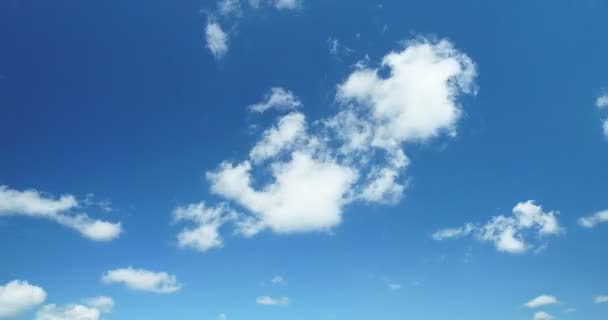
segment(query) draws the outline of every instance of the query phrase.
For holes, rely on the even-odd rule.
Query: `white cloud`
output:
[[[463,228],[442,229],[433,234],[432,238],[435,240],[441,240],[458,238],[466,236],[470,234],[474,234],[478,240],[492,242],[499,251],[510,253],[523,253],[534,246],[529,244],[526,238],[526,234],[531,233],[536,233],[538,237],[561,234],[562,229],[557,220],[557,213],[552,211],[547,212],[543,211],[542,207],[531,200],[518,203],[513,209],[513,216],[508,216],[500,215],[492,217],[489,222],[481,226],[476,226],[472,224],[466,224]]]
[[[399,202],[407,185],[402,176],[410,161],[404,151],[405,144],[426,142],[443,134],[455,134],[456,126],[462,112],[458,100],[461,94],[474,93],[475,67],[469,58],[455,49],[447,40],[436,42],[420,40],[408,43],[403,50],[390,53],[384,58],[382,67],[390,71],[387,76],[380,77],[380,70],[360,66],[338,86],[336,100],[340,109],[335,115],[309,123],[302,113],[294,111],[279,118],[276,125],[265,131],[260,139],[252,148],[247,159],[240,161],[225,161],[206,174],[213,193],[245,209],[229,222],[235,225],[239,234],[250,237],[266,228],[278,233],[326,231],[340,224],[345,206],[357,201],[387,204]],[[301,103],[293,93],[275,86],[262,102],[248,108],[259,113],[272,108],[290,110],[301,107]]]
[[[65,213],[81,208],[74,195],[63,195],[57,198],[50,197],[43,194],[36,190],[32,189],[22,191],[11,189],[6,186],[0,186],[0,216],[20,215],[51,220],[77,231],[85,237],[95,241],[109,241],[117,238],[122,231],[121,223],[114,223],[93,219],[83,213],[75,215],[69,215]]]
[[[261,305],[274,306],[285,306],[289,305],[290,301],[288,297],[283,296],[283,297],[274,298],[269,296],[261,296],[256,299],[257,303]]]
[[[353,50],[347,47],[341,43],[338,39],[333,37],[329,37],[326,41],[330,55],[336,57],[353,52]]]
[[[101,313],[110,313],[113,309],[115,305],[115,304],[114,300],[110,297],[104,296],[97,296],[99,297],[89,298],[84,300],[83,303],[88,306],[98,309]]]
[[[278,274],[271,279],[271,283],[275,285],[284,285],[286,283],[284,278]]]
[[[462,113],[460,105],[455,100],[460,93],[473,93],[476,70],[470,58],[456,50],[449,41],[443,40],[437,43],[422,41],[413,42],[403,51],[390,53],[383,58],[382,67],[387,68],[390,74],[384,78],[380,76],[380,69],[364,67],[352,73],[338,88],[338,98],[346,103],[353,102],[361,105],[363,110],[375,124],[375,130],[373,134],[372,145],[391,148],[403,142],[418,142],[427,140],[444,132],[455,134],[456,124]]]
[[[251,165],[249,160],[235,166],[225,161],[216,172],[208,173],[208,178],[212,184],[212,192],[234,201],[256,214],[258,219],[266,226],[279,233],[299,232],[330,229],[341,222],[342,210],[343,205],[348,201],[346,196],[357,176],[355,171],[331,160],[317,159],[306,153],[297,151],[292,153],[291,158],[287,163],[275,163],[271,168],[274,181],[258,190],[252,188]]]
[[[227,53],[228,49],[228,35],[222,29],[219,23],[210,20],[207,24],[205,31],[206,37],[206,47],[210,50],[214,57],[219,59],[223,57]]]
[[[578,220],[579,225],[586,228],[591,228],[595,227],[599,224],[603,223],[608,222],[608,210],[603,210],[605,211],[600,211],[593,214],[589,216],[583,217]]]
[[[533,317],[533,320],[553,320],[556,318],[551,315],[543,311],[538,311],[540,312],[536,312]]]
[[[603,122],[603,132],[606,138],[607,137],[608,139],[608,119],[605,119]]]
[[[594,303],[598,304],[607,303],[608,303],[608,295],[600,295],[595,297],[594,298]]]
[[[186,206],[178,207],[174,210],[174,220],[177,222],[189,222],[194,224],[195,228],[186,228],[177,235],[179,247],[189,247],[203,252],[215,248],[219,248],[224,244],[219,232],[220,227],[227,222],[236,218],[236,213],[224,205],[213,207],[209,207],[203,202],[195,204],[190,204]]]
[[[37,312],[36,316],[36,320],[97,320],[101,319],[101,315],[105,313],[110,313],[114,307],[115,303],[112,298],[104,296],[100,296],[83,300],[83,304],[69,304],[64,306],[60,306],[53,304],[46,305]]]
[[[558,299],[556,297],[548,295],[541,295],[526,303],[525,306],[529,308],[537,308],[543,306],[556,304],[558,303]]]
[[[228,318],[226,314],[225,313],[221,313],[217,316],[217,320],[227,320]]]
[[[608,107],[608,93],[602,93],[596,100],[596,107],[600,109],[604,109],[602,108]]]
[[[41,310],[39,310],[36,316],[36,320],[99,320],[101,312],[97,309],[93,307],[84,306],[84,305],[75,304],[64,306],[58,306],[54,304],[44,306]]]
[[[249,110],[255,112],[262,113],[270,109],[275,109],[279,111],[285,111],[300,108],[302,104],[298,97],[292,92],[288,90],[281,87],[272,87],[269,92],[264,96],[263,101],[249,106]]]
[[[455,228],[448,228],[439,230],[435,232],[432,236],[433,240],[438,240],[452,239],[464,237],[469,235],[475,230],[475,226],[469,223],[463,227]]]
[[[220,0],[218,3],[218,11],[221,15],[225,16],[232,15],[240,15],[241,13],[241,9],[240,0]]]
[[[30,285],[27,281],[14,280],[3,285],[0,285],[0,318],[9,318],[14,317],[34,307],[43,303],[46,299],[47,294],[43,288],[34,285]]]
[[[175,276],[164,272],[154,272],[142,269],[135,269],[131,267],[118,269],[107,271],[102,277],[102,282],[107,283],[122,283],[132,290],[153,292],[158,293],[173,293],[181,289],[182,285],[177,280]]]
[[[297,112],[293,112],[280,119],[276,127],[270,128],[265,131],[262,138],[253,148],[250,153],[250,158],[255,162],[259,162],[274,157],[281,151],[286,149],[294,144],[298,138],[304,136],[306,129],[306,123],[305,116],[301,113]]]
[[[270,5],[271,6],[278,10],[295,10],[300,8],[301,6],[300,0],[249,0],[249,4],[254,8],[260,8],[262,4]]]

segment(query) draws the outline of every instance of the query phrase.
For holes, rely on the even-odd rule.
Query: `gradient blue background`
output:
[[[589,231],[576,226],[576,218],[608,207],[608,143],[601,133],[600,114],[593,104],[602,87],[608,86],[608,2],[599,0],[526,1],[305,1],[302,9],[296,12],[256,11],[243,16],[234,32],[227,56],[217,62],[204,46],[205,15],[200,11],[214,4],[200,1],[159,1],[5,0],[0,3],[0,183],[18,189],[34,188],[55,194],[70,193],[83,197],[89,192],[112,202],[115,212],[88,212],[93,216],[122,223],[126,233],[111,243],[94,243],[50,221],[13,217],[0,217],[0,284],[19,278],[46,288],[49,303],[63,304],[102,294],[112,296],[118,305],[108,319],[212,319],[225,312],[231,320],[392,319],[444,319],[497,320],[531,319],[533,313],[521,305],[544,292],[558,296],[563,304],[545,309],[560,319],[603,320],[608,314],[608,306],[592,304],[592,295],[608,293],[606,246],[608,230],[604,225]],[[304,112],[313,120],[335,112],[335,87],[366,53],[375,62],[390,50],[401,48],[400,42],[421,35],[449,39],[477,63],[479,95],[463,100],[466,115],[460,123],[458,138],[409,148],[411,188],[397,206],[348,206],[343,223],[330,234],[320,233],[283,236],[266,232],[250,240],[227,235],[224,248],[203,254],[177,248],[174,237],[181,227],[170,225],[172,209],[177,205],[204,200],[215,203],[218,199],[210,195],[203,173],[226,159],[240,159],[258,137],[247,128],[254,123],[263,128],[274,120],[269,116],[252,117],[244,108],[257,101],[273,85],[292,89],[305,104]],[[438,228],[487,219],[529,198],[559,213],[567,232],[551,241],[549,249],[541,254],[511,255],[496,252],[492,246],[471,241],[433,242],[429,235]],[[128,291],[122,286],[101,284],[99,278],[105,270],[129,266],[174,273],[186,286],[176,294],[166,295]],[[291,306],[271,309],[254,303],[259,295],[290,296]],[[354,51],[337,59],[329,55],[326,41],[330,35]],[[276,274],[284,275],[288,284],[282,287],[259,286]],[[384,278],[404,284],[402,291],[388,291]],[[568,306],[578,309],[575,313],[563,313]]]

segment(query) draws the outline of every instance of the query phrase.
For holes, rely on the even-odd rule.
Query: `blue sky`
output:
[[[78,1],[6,0],[0,6],[0,318],[45,320],[154,319],[266,320],[461,319],[575,319],[602,320],[608,313],[608,259],[604,258],[608,224],[608,81],[607,2],[598,0],[560,1],[314,1],[310,0],[130,1]]]

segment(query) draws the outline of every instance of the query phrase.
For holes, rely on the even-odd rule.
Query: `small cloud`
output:
[[[290,304],[290,302],[289,298],[285,296],[281,297],[275,298],[268,296],[261,296],[256,299],[256,303],[261,305],[272,306],[286,306]]]
[[[388,283],[387,285],[390,290],[393,291],[397,291],[402,289],[402,285],[398,283]]]
[[[526,303],[525,306],[529,308],[537,308],[542,306],[556,304],[558,303],[558,299],[556,297],[548,295],[541,295]]]
[[[275,285],[282,285],[286,284],[285,280],[282,276],[278,275],[276,275],[271,279],[271,283]]]
[[[599,295],[595,297],[594,298],[593,300],[595,304],[599,304],[608,303],[608,295]]]
[[[602,223],[608,222],[608,210],[603,210],[605,211],[600,211],[588,216],[578,219],[578,221],[579,225],[585,228],[593,228]]]
[[[296,95],[292,92],[288,90],[281,87],[272,87],[269,92],[264,96],[263,101],[249,106],[248,109],[253,112],[262,113],[270,109],[275,109],[279,111],[286,111],[296,109],[301,107],[302,103]]]
[[[219,23],[210,20],[207,25],[205,30],[206,40],[206,45],[216,59],[222,58],[228,51],[228,35],[223,30]]]
[[[536,312],[533,317],[533,320],[553,320],[556,318],[554,317],[548,313],[543,311],[538,311],[540,312]]]
[[[216,319],[219,320],[227,320],[228,318],[226,314],[224,313],[220,313],[217,317]]]
[[[177,280],[175,275],[172,275],[165,272],[155,272],[142,269],[135,269],[131,267],[124,268],[107,271],[102,277],[102,282],[107,284],[116,283],[122,283],[130,289],[138,291],[143,291],[159,293],[173,293],[179,291],[182,286]]]

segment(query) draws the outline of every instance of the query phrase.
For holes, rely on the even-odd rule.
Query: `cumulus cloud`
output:
[[[605,211],[600,211],[588,216],[580,218],[578,221],[579,225],[586,228],[593,228],[602,223],[608,222],[608,210],[603,210]]]
[[[98,309],[101,313],[110,313],[113,309],[115,305],[115,304],[114,300],[110,297],[104,296],[97,296],[99,297],[89,298],[84,300],[83,303],[88,306],[91,307]]]
[[[12,318],[43,303],[46,299],[47,295],[43,288],[30,284],[26,281],[14,280],[0,286],[0,318]]]
[[[410,163],[405,151],[406,144],[427,142],[434,138],[454,135],[463,109],[458,100],[463,94],[475,94],[474,81],[476,71],[473,62],[446,40],[434,41],[420,39],[407,43],[402,50],[386,54],[381,65],[375,68],[360,64],[343,82],[337,85],[336,102],[339,108],[335,114],[310,122],[302,112],[294,111],[303,105],[293,93],[280,87],[272,88],[262,102],[248,107],[251,111],[258,112],[274,109],[291,112],[279,116],[275,124],[266,130],[248,152],[248,157],[239,161],[224,161],[216,168],[205,173],[212,193],[228,201],[230,206],[237,206],[238,213],[224,213],[220,223],[204,223],[207,229],[203,234],[207,244],[198,246],[202,249],[222,245],[217,226],[229,223],[236,229],[236,233],[248,237],[265,230],[281,233],[327,231],[341,224],[345,207],[354,202],[389,204],[399,202],[408,184],[402,175]],[[191,233],[183,243],[199,243],[200,234]]]
[[[272,306],[285,306],[289,305],[290,301],[288,297],[283,296],[283,297],[274,298],[269,296],[261,296],[256,299],[257,303],[261,305]]]
[[[216,207],[209,207],[203,202],[177,207],[174,211],[174,221],[179,222],[187,222],[194,226],[183,229],[178,235],[178,245],[183,248],[188,247],[203,252],[215,248],[220,248],[223,244],[223,240],[220,235],[219,230],[222,225],[236,218],[236,213],[230,209],[225,205],[221,205]]]
[[[228,51],[228,35],[222,28],[219,23],[214,21],[210,19],[207,24],[205,29],[206,41],[206,46],[211,52],[215,58],[219,59],[223,57]]]
[[[594,297],[594,303],[597,304],[608,303],[608,295],[601,295]]]
[[[526,238],[526,234],[535,234],[540,238],[561,233],[563,229],[559,224],[557,218],[557,213],[553,211],[545,212],[542,207],[531,200],[519,203],[512,209],[513,215],[511,216],[500,215],[492,217],[488,222],[482,225],[467,224],[463,227],[457,228],[442,229],[434,233],[432,237],[435,240],[453,239],[462,237],[472,234],[480,241],[492,242],[499,251],[510,253],[523,253],[533,247]]]
[[[78,214],[68,214],[81,207],[76,198],[72,195],[63,195],[55,198],[44,194],[34,189],[25,190],[23,191],[12,189],[4,185],[0,187],[0,216],[5,216],[18,215],[31,217],[48,219],[75,230],[88,239],[96,241],[109,241],[117,238],[122,231],[121,223],[113,223],[91,218],[86,214],[82,213]]]
[[[286,111],[295,109],[300,108],[302,104],[298,97],[292,92],[288,90],[281,87],[272,87],[269,92],[264,96],[263,101],[257,103],[249,106],[248,109],[253,112],[262,113],[270,109],[275,109],[279,111]]]
[[[558,299],[556,297],[549,295],[541,295],[537,297],[526,303],[525,306],[529,308],[537,308],[543,306],[549,305],[556,304],[558,303]]]
[[[58,306],[54,304],[50,304],[45,306],[37,312],[36,320],[100,320],[101,311],[96,308],[78,304],[74,304],[65,306]]]
[[[538,311],[540,312],[536,312],[533,317],[533,320],[553,320],[556,318],[554,317],[548,313],[543,311]]]
[[[108,284],[113,283],[122,283],[132,290],[153,292],[158,293],[173,293],[181,289],[182,285],[177,280],[175,275],[172,275],[165,272],[155,272],[142,269],[135,269],[131,267],[124,268],[107,271],[102,277],[101,281]]]

